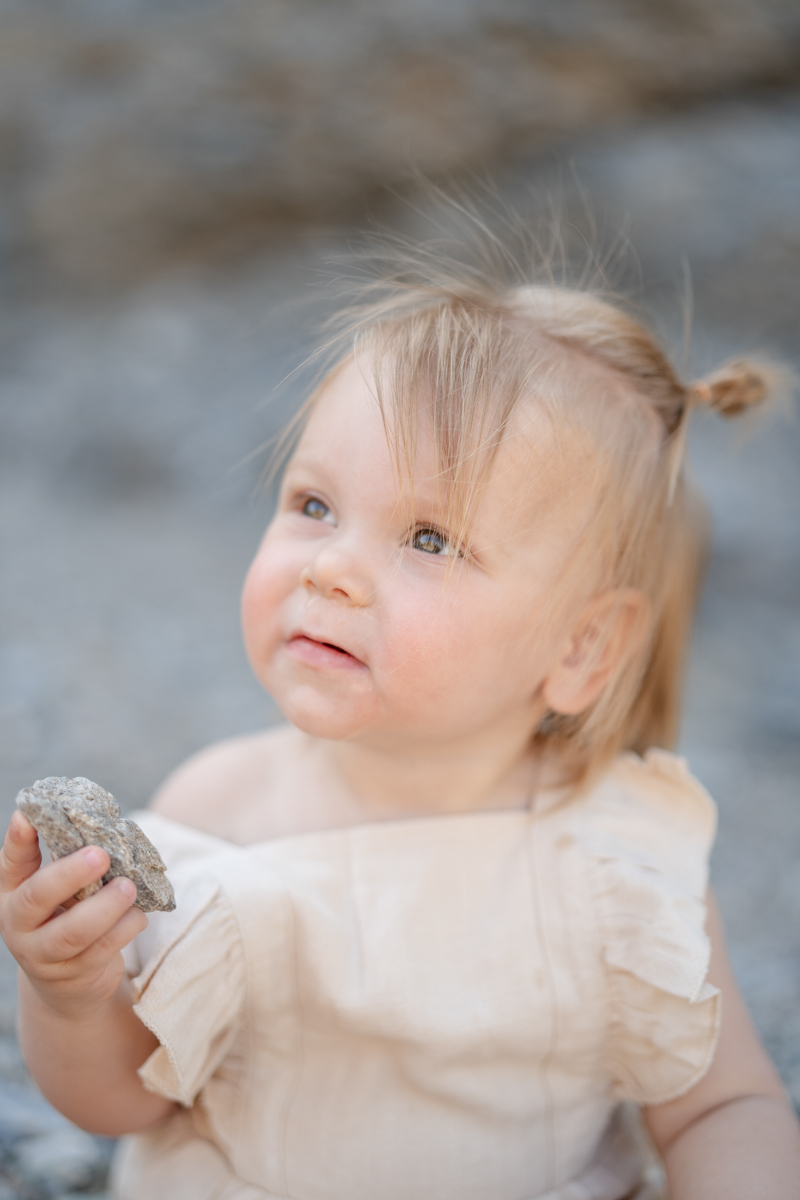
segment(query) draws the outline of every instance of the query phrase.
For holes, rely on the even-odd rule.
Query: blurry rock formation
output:
[[[417,169],[434,178],[492,167],[507,158],[643,110],[689,102],[743,87],[782,82],[800,70],[800,6],[789,0],[287,0],[2,0],[0,7],[0,240],[83,284],[107,286],[134,281],[173,262],[246,252],[267,231],[279,237],[298,225],[359,216],[365,200],[387,186],[403,186]]]

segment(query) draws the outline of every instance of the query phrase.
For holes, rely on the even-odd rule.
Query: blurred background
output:
[[[302,398],[294,375],[273,392],[309,350],[323,305],[316,286],[370,217],[392,227],[426,229],[415,173],[450,184],[492,178],[502,200],[535,217],[555,194],[569,224],[585,229],[587,204],[606,243],[623,229],[636,250],[627,260],[637,297],[678,352],[687,265],[695,296],[692,372],[700,373],[731,353],[766,351],[800,366],[800,0],[92,0],[0,0],[0,815],[5,823],[18,789],[47,774],[86,775],[113,791],[127,810],[142,804],[173,764],[213,739],[256,728],[277,715],[249,674],[238,633],[238,594],[244,570],[270,512],[258,450]],[[692,436],[693,466],[714,512],[714,547],[695,640],[682,748],[721,806],[721,828],[713,872],[743,990],[796,1103],[800,1101],[800,560],[800,427],[780,415],[749,433],[698,418]],[[0,961],[0,1198],[43,1200],[103,1191],[108,1146],[61,1121],[32,1091],[14,1039],[14,969],[6,954]]]

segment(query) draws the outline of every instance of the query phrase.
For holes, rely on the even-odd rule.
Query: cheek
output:
[[[468,587],[463,594],[445,585],[442,591],[410,593],[393,605],[390,668],[396,684],[418,700],[424,695],[437,703],[440,698],[482,694],[500,700],[501,696],[527,697],[536,691],[549,658],[551,633],[536,622],[536,607],[528,593],[496,595],[494,588]]]
[[[297,581],[297,569],[290,563],[288,554],[281,554],[279,548],[269,545],[263,545],[250,566],[243,587],[241,603],[241,618],[245,644],[252,657],[264,644],[272,641],[278,628],[279,608]]]
[[[498,628],[497,615],[492,605],[469,589],[462,595],[453,584],[446,583],[440,588],[422,587],[394,597],[391,619],[392,635],[388,647],[390,661],[386,664],[397,682],[432,696],[490,675],[494,670],[501,671],[507,656],[503,631]]]

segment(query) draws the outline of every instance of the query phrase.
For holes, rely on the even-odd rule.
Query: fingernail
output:
[[[135,884],[130,880],[124,877],[119,879],[118,886],[119,890],[129,899],[135,899],[137,892]]]
[[[89,846],[84,852],[85,858],[91,866],[99,866],[103,864],[105,860],[105,852],[98,847],[94,846]]]

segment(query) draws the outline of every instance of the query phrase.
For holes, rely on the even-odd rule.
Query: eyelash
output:
[[[408,544],[414,549],[430,557],[450,557],[465,558],[465,553],[461,547],[453,547],[450,539],[446,533],[434,525],[418,525],[410,534]],[[312,520],[325,521],[327,516],[331,513],[329,506],[317,496],[308,494],[302,494],[294,501],[300,514]],[[447,549],[433,551],[414,544],[421,535],[428,535],[440,540],[442,544]],[[306,508],[313,504],[320,505],[325,511],[324,515],[315,516],[310,512],[306,512]]]

